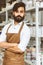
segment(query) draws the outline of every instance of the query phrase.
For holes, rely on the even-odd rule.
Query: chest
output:
[[[6,37],[7,42],[12,43],[19,43],[20,41],[20,34],[18,33],[7,33],[6,36],[7,34],[7,39]]]
[[[10,27],[7,32],[10,33],[18,33],[20,29],[20,26],[12,26],[14,25],[10,26]]]
[[[19,28],[16,28],[17,31],[15,31],[15,33],[11,33],[11,31],[13,28],[11,29],[11,25],[8,27],[6,35],[7,37],[6,37],[7,42],[9,42],[9,43],[19,43],[20,42],[20,34],[23,27],[24,23],[22,23],[21,27],[20,27],[20,29]],[[18,31],[18,29],[20,30]],[[16,33],[18,31],[18,33]],[[10,33],[9,32],[10,31]],[[11,29],[11,30],[10,29]],[[9,31],[8,30],[9,30]],[[13,32],[13,31],[12,31]]]

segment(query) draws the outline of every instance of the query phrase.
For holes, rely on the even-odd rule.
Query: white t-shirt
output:
[[[30,38],[30,30],[28,26],[24,23],[24,25],[21,31],[20,36],[20,43],[18,44],[18,48],[19,48],[23,51],[25,51],[27,45],[28,45]],[[22,22],[18,23],[20,24],[15,25],[13,20],[12,22],[6,25],[5,26],[2,30],[2,32],[0,36],[0,42],[5,42],[6,40],[6,33],[8,28],[10,24],[12,24],[8,31],[10,33],[18,33],[20,28],[22,24]]]

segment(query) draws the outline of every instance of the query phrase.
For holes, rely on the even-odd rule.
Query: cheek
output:
[[[22,18],[24,16],[26,15],[23,13],[21,13]]]
[[[15,16],[19,15],[15,12],[15,13],[12,14]]]
[[[14,15],[16,16],[19,15],[15,13]]]

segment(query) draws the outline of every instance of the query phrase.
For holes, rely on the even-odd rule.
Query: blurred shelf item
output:
[[[30,61],[32,60],[25,60],[27,59],[23,60],[28,64],[31,65],[35,65]]]
[[[35,65],[41,65],[41,60],[40,59],[41,59],[40,52],[41,50],[40,49],[41,49],[40,44],[41,44],[41,37],[43,38],[43,24],[41,23],[41,24],[39,24],[39,13],[40,11],[43,11],[43,1],[42,2],[39,1],[38,2],[35,2],[35,5],[31,7],[29,7],[26,10],[27,13],[30,13],[30,22],[31,22],[31,24],[30,23],[26,23],[30,27],[31,35],[33,35],[31,37],[34,37],[35,38],[35,42],[36,43],[35,46],[36,46],[36,64]],[[32,16],[33,13],[35,13],[35,24],[34,23],[32,23],[34,21],[33,19],[34,19]],[[41,16],[40,17],[42,18]],[[32,62],[33,62],[33,59]],[[29,62],[29,60],[28,61]],[[32,18],[33,18],[33,19]],[[32,20],[33,20],[33,21]],[[40,21],[41,21],[41,20]],[[42,25],[41,25],[42,24]],[[31,43],[32,44],[32,43]]]

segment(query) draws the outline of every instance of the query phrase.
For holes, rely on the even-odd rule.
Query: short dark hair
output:
[[[24,11],[25,9],[25,4],[23,2],[20,2],[16,3],[13,7],[13,11],[18,11],[16,10],[20,7],[24,7]]]

